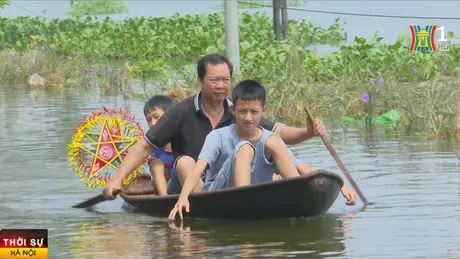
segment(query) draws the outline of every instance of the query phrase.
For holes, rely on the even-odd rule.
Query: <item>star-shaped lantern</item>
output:
[[[80,177],[81,181],[91,188],[106,186],[111,181],[111,176],[115,173],[129,149],[139,138],[143,136],[143,132],[138,122],[134,121],[134,116],[127,113],[121,110],[109,109],[104,108],[103,112],[94,112],[79,124],[73,135],[72,142],[68,147],[70,164]],[[124,181],[124,185],[130,182],[136,177],[138,172],[143,172],[143,165],[141,165]]]

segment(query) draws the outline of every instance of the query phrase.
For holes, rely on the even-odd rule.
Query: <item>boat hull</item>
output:
[[[241,187],[225,189],[217,191],[196,193],[191,194],[189,198],[190,204],[190,213],[184,213],[184,217],[195,218],[230,219],[263,219],[309,217],[323,214],[328,211],[337,198],[344,180],[339,175],[325,170],[317,170],[308,175],[292,178],[273,181]],[[145,191],[136,192],[136,188],[131,188],[131,191],[120,194],[130,210],[158,217],[167,217],[177,201],[179,195],[157,196],[153,194],[137,194]]]

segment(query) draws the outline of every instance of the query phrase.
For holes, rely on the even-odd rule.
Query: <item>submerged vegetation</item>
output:
[[[244,13],[239,17],[240,31],[241,73],[237,78],[251,78],[261,80],[268,88],[268,102],[270,114],[289,124],[304,124],[305,118],[303,107],[307,105],[312,109],[316,116],[332,122],[341,121],[347,124],[368,123],[386,123],[394,128],[430,133],[436,136],[450,136],[454,132],[456,83],[460,61],[460,48],[452,44],[450,52],[409,52],[409,37],[401,36],[393,45],[385,45],[376,33],[368,40],[356,37],[350,45],[341,45],[339,50],[322,56],[310,48],[315,44],[339,45],[348,38],[338,19],[329,28],[322,28],[306,21],[289,21],[289,39],[278,41],[274,40],[272,21],[265,13],[259,12],[252,15]],[[0,44],[4,82],[8,84],[26,84],[30,73],[38,73],[48,81],[45,87],[63,89],[87,85],[95,77],[103,89],[129,89],[131,84],[131,77],[136,77],[145,82],[154,80],[155,91],[162,91],[173,86],[172,80],[176,75],[191,95],[196,91],[196,61],[205,54],[215,52],[224,53],[225,45],[223,13],[205,15],[190,15],[155,18],[140,17],[117,21],[106,18],[98,21],[91,17],[47,20],[41,18],[19,17],[14,19],[0,18],[0,26],[5,29],[0,32]],[[144,97],[153,93],[149,90],[134,95]]]

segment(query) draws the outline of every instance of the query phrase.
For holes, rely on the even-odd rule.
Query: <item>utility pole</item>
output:
[[[286,39],[288,36],[288,28],[287,7],[287,0],[273,0],[273,15],[274,27],[275,39],[279,41],[282,37]]]
[[[238,4],[237,0],[224,0],[224,12],[225,16],[224,20],[225,24],[225,33],[226,51],[226,55],[229,59],[233,65],[234,72],[239,74],[240,70],[240,61],[239,38],[238,13]]]

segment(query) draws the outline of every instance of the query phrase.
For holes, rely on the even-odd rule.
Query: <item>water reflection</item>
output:
[[[94,220],[93,222],[80,225],[80,229],[74,233],[71,248],[71,255],[75,258],[90,258],[94,259],[109,258],[145,258],[146,254],[142,249],[142,244],[146,243],[143,239],[147,230],[139,225],[134,224],[112,225],[110,223],[99,220]]]
[[[228,221],[206,220],[187,220],[184,224],[155,221],[134,221],[129,223],[115,224],[111,221],[100,219],[80,225],[79,229],[73,233],[71,249],[72,258],[89,258],[93,259],[110,258],[192,258],[205,257],[232,258],[236,257],[245,258],[265,256],[274,257],[286,257],[299,256],[303,258],[324,258],[343,254],[345,250],[344,240],[346,239],[353,215],[342,217],[335,215],[329,215],[310,219],[291,219],[263,221]]]
[[[333,255],[338,255],[343,253],[345,249],[343,241],[345,237],[344,232],[349,228],[349,222],[345,224],[345,220],[335,215],[326,216],[308,219],[290,219],[263,221],[223,221],[205,220],[185,222],[183,226],[176,223],[169,224],[169,227],[179,235],[182,243],[191,243],[195,246],[198,240],[207,240],[200,253],[213,257],[240,257],[244,258],[265,256],[278,257],[284,257],[296,255],[302,255],[302,257],[315,258],[321,258]],[[200,251],[195,248],[191,251]]]

